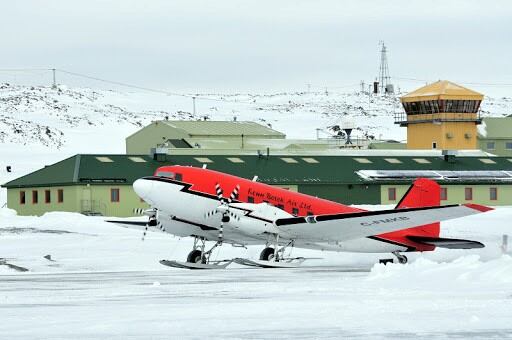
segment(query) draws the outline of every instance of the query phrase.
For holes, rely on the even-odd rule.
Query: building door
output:
[[[81,213],[92,213],[94,209],[91,198],[91,189],[89,185],[83,187],[82,191],[81,202]]]

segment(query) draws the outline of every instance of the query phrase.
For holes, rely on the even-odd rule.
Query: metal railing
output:
[[[470,122],[481,123],[481,116],[480,111],[476,113],[455,113],[447,112],[441,113],[419,114],[407,114],[404,112],[399,112],[394,114],[394,123],[403,126],[410,124],[422,123],[431,122],[435,123],[438,122]]]

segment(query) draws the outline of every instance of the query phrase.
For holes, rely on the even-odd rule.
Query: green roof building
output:
[[[479,148],[484,151],[500,156],[505,156],[512,157],[512,116],[507,117],[491,117],[483,118],[482,124],[479,126],[478,133],[478,138]]]
[[[396,204],[416,177],[425,177],[434,179],[442,185],[442,204],[461,203],[477,203],[491,205],[512,205],[512,158],[477,155],[444,155],[436,151],[425,152],[397,151],[354,151],[330,155],[292,154],[253,154],[249,155],[231,154],[202,154],[162,155],[154,158],[146,155],[76,155],[4,184],[8,193],[8,207],[16,210],[21,215],[40,215],[49,211],[68,211],[109,216],[132,216],[133,208],[147,208],[146,204],[139,199],[132,189],[132,184],[137,178],[152,175],[159,166],[174,164],[200,167],[205,165],[210,169],[217,170],[250,179],[257,175],[260,181],[269,184],[347,204]]]
[[[173,121],[163,120],[154,122],[126,138],[126,154],[148,154],[152,148],[163,146],[170,148],[190,148],[197,147],[199,141],[215,143],[221,143],[215,148],[230,149],[234,149],[243,148],[245,143],[252,139],[264,139],[268,140],[277,139],[285,139],[286,135],[271,128],[254,122],[246,121]]]

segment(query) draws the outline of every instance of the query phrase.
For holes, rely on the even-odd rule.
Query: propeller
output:
[[[223,231],[224,223],[229,222],[231,217],[237,217],[236,215],[230,212],[230,205],[236,198],[241,187],[237,184],[227,199],[223,197],[223,191],[219,183],[216,183],[215,187],[215,191],[220,204],[215,210],[210,211],[205,214],[205,218],[209,218],[217,214],[221,214],[221,222],[219,228],[218,242],[222,245],[223,239]]]
[[[142,241],[144,241],[148,231],[149,227],[158,227],[160,230],[165,231],[161,222],[158,221],[158,210],[156,209],[146,209],[136,208],[138,209],[134,209],[134,213],[135,213],[139,215],[144,215],[148,216],[148,221],[146,224],[143,232]]]

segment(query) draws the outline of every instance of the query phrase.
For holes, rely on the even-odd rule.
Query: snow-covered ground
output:
[[[509,222],[512,208],[508,207],[486,213],[444,223],[442,235],[480,240],[486,244],[486,248],[477,250],[437,250],[431,253],[409,255],[410,262],[406,265],[379,265],[374,262],[389,254],[357,254],[322,252],[294,249],[293,255],[323,258],[304,262],[303,268],[270,270],[241,267],[233,264],[224,271],[193,271],[168,268],[157,263],[161,259],[184,259],[193,244],[189,238],[180,239],[158,232],[150,232],[145,241],[141,242],[141,231],[104,223],[101,218],[68,213],[49,213],[41,217],[21,217],[6,209],[0,210],[0,254],[8,263],[29,269],[27,273],[0,265],[0,339],[42,338],[97,338],[122,339],[139,337],[157,339],[180,338],[300,338],[390,338],[397,339],[422,338],[426,339],[457,338],[501,339],[512,337],[512,258],[501,251],[502,234],[512,234]],[[261,249],[257,246],[244,249],[225,246],[213,255],[219,260],[238,256],[255,258]]]

